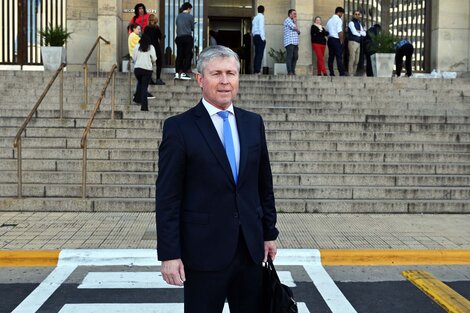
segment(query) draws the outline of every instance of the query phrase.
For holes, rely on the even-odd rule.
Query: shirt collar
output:
[[[223,110],[217,108],[211,104],[206,100],[203,98],[202,97],[202,102],[203,104],[210,116],[212,116]],[[231,105],[224,111],[227,111],[234,115],[234,110],[233,103],[229,104]]]

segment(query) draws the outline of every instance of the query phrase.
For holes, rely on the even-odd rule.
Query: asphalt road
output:
[[[0,267],[0,312],[32,312],[89,313],[98,312],[102,313],[113,312],[145,313],[149,312],[174,313],[182,312],[183,292],[181,288],[168,288],[159,278],[159,266],[79,266],[65,273],[63,281],[50,279],[61,275],[52,267]],[[276,266],[278,271],[282,273],[282,280],[292,288],[301,313],[313,312],[318,313],[328,312],[341,313],[349,312],[374,313],[424,313],[445,312],[440,306],[400,274],[402,270],[418,269],[428,271],[464,297],[470,300],[470,266],[465,265],[415,266],[333,266],[325,267],[327,274],[333,281],[321,280],[321,273],[312,278],[312,271],[301,265]],[[29,306],[18,307],[25,299],[39,308],[33,311]],[[41,287],[52,287],[50,297]],[[320,286],[326,283],[330,284],[330,289]],[[353,310],[347,309],[347,301]],[[337,295],[338,290],[343,296]]]

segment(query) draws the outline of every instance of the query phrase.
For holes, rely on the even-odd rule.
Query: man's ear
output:
[[[196,80],[201,88],[203,87],[203,83],[202,82],[203,78],[202,74],[198,73],[196,73]]]

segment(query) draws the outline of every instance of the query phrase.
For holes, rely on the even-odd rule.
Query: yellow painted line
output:
[[[0,250],[0,266],[12,266],[10,267],[19,266],[57,266],[60,250]]]
[[[470,264],[470,250],[348,250],[320,249],[321,260],[323,265],[351,265],[355,266],[404,265],[421,265],[425,264],[429,265],[438,264]]]
[[[401,274],[437,303],[447,312],[454,313],[470,313],[470,301],[452,289],[447,285],[436,278],[428,272],[419,270],[409,270],[407,271],[403,271]]]

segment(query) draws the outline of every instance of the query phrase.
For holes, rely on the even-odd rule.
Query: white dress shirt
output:
[[[361,37],[361,36],[364,37],[366,36],[366,33],[363,28],[362,24],[360,24],[360,30],[358,31],[355,27],[355,25],[353,21],[350,21],[348,25],[349,29],[349,30],[354,36]]]
[[[343,31],[342,27],[343,23],[342,19],[337,15],[335,14],[329,19],[326,25],[326,27],[329,33],[329,37],[331,37],[339,39],[339,33]]]
[[[229,104],[231,105],[224,111],[229,111],[229,115],[228,119],[230,124],[233,140],[234,148],[237,166],[237,172],[239,172],[240,154],[240,144],[237,126],[234,111],[233,104]],[[223,137],[223,119],[217,113],[224,110],[221,110],[212,105],[203,98],[202,102],[208,113],[212,121],[220,139],[222,143],[224,142]]]
[[[260,35],[261,39],[264,40],[265,40],[265,36],[264,19],[264,15],[265,14],[259,13],[253,18],[252,25],[252,34],[253,36],[258,35]]]

